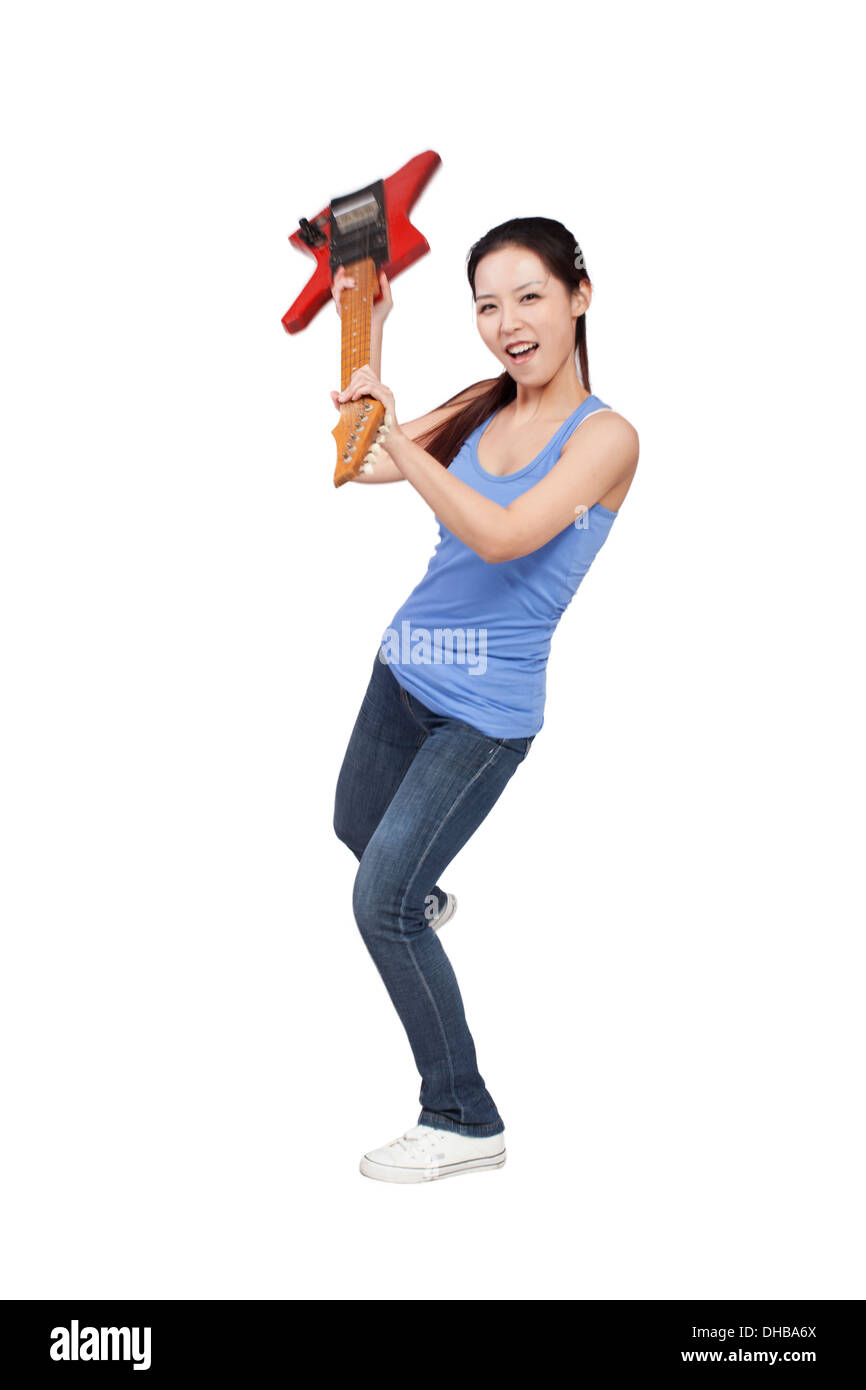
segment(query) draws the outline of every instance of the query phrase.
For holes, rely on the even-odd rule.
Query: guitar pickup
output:
[[[330,269],[333,276],[338,266],[349,264],[370,257],[377,268],[389,259],[389,246],[384,181],[380,180],[349,195],[332,200],[330,204],[331,222],[331,242]]]

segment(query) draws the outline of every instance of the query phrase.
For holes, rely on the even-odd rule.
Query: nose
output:
[[[508,309],[503,312],[500,331],[503,338],[510,341],[522,330],[522,326],[517,318],[512,319]]]

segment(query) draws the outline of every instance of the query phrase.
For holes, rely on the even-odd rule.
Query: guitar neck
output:
[[[355,279],[355,285],[344,289],[341,296],[341,391],[346,388],[358,367],[370,362],[372,309],[374,299],[379,289],[378,278],[375,264],[371,256],[345,265],[346,272]]]

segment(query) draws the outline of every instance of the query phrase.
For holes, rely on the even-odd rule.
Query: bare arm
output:
[[[440,520],[460,540],[488,563],[495,564],[529,554],[548,542],[626,477],[631,478],[637,465],[639,443],[637,433],[625,419],[614,412],[599,410],[585,419],[564,446],[560,458],[543,479],[505,507],[484,496],[437,464],[435,459],[410,439],[401,425],[388,438],[388,450],[398,466]]]

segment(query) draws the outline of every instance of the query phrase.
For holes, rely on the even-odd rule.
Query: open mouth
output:
[[[517,344],[514,348],[506,348],[506,351],[513,360],[519,362],[527,360],[534,355],[538,348],[538,343]]]

